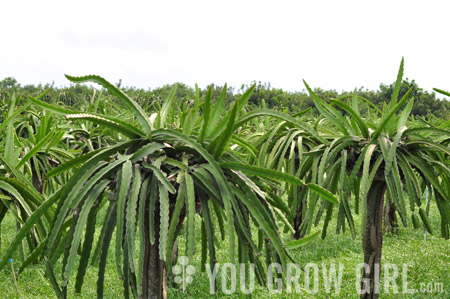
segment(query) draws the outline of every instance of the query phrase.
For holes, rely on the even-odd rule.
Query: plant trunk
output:
[[[301,226],[303,222],[303,207],[305,202],[303,198],[300,198],[299,201],[294,218],[294,220],[293,227],[295,232],[294,235],[294,239],[300,239],[304,237],[301,233]],[[297,193],[299,197],[301,188],[299,185],[297,188]]]
[[[43,183],[39,174],[36,170],[35,164],[33,159],[30,160],[31,165],[32,175],[32,184],[37,191],[41,194],[43,194]]]
[[[386,189],[386,184],[384,180],[374,180],[368,192],[367,198],[366,221],[364,232],[362,239],[362,244],[364,255],[365,268],[363,272],[361,283],[361,298],[379,298],[380,284],[380,278],[383,229],[383,210],[384,196]]]
[[[393,202],[388,195],[386,198],[386,200],[384,212],[384,222],[385,232],[387,233],[391,233],[395,231],[398,227],[398,224],[396,214],[395,215],[396,209],[395,205]]]
[[[142,298],[147,299],[163,299],[167,298],[167,288],[166,275],[165,262],[159,258],[159,242],[160,220],[159,202],[156,202],[155,210],[153,219],[154,223],[155,240],[154,244],[150,244],[149,217],[149,212],[147,207],[144,219],[144,238],[145,242],[144,251],[143,267],[142,286]]]

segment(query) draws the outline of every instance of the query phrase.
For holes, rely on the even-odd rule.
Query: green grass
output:
[[[450,242],[439,237],[427,234],[427,240],[425,244],[423,230],[414,230],[410,227],[406,228],[400,227],[396,234],[385,234],[384,238],[382,262],[382,272],[385,263],[398,265],[399,276],[396,280],[399,293],[394,294],[392,288],[384,289],[383,271],[381,281],[381,298],[450,298]],[[309,298],[359,298],[356,292],[357,284],[356,273],[356,266],[364,261],[360,236],[353,240],[349,231],[337,235],[334,231],[336,223],[332,220],[325,240],[317,239],[305,247],[291,252],[302,267],[310,263],[318,264],[319,274],[318,292],[314,294],[308,294],[303,271],[300,276],[300,293],[294,292],[290,294],[286,292],[279,294],[270,293],[268,289],[257,285],[253,294],[254,298],[290,298],[294,297]],[[237,292],[231,295],[227,295],[221,292],[210,296],[209,287],[209,280],[206,273],[196,272],[193,278],[194,283],[188,286],[185,292],[171,288],[170,293],[174,298],[240,298],[245,296]],[[322,270],[322,263],[328,271],[333,263],[338,270],[340,263],[343,267],[342,284],[338,294],[335,293],[335,286],[331,286],[331,292],[327,293],[324,286]],[[434,292],[430,293],[418,292],[414,294],[402,294],[402,276],[403,264],[407,264],[407,288],[420,290],[421,283],[429,284],[442,283],[444,292],[440,293]],[[434,231],[438,234],[440,228],[439,217],[436,206],[432,205],[430,217]],[[223,263],[227,261],[226,243],[218,253],[218,261]],[[200,258],[196,257],[193,264],[198,270],[200,267]],[[218,289],[221,290],[220,267],[217,280]],[[360,224],[360,218],[357,214],[355,221],[358,229]],[[313,287],[313,275],[310,271],[311,290]],[[285,235],[285,242],[291,241],[290,236]],[[235,288],[239,291],[239,282]]]
[[[26,268],[17,278],[17,283],[18,289],[15,288],[11,268],[9,267],[0,271],[0,288],[2,291],[3,298],[57,298],[50,283],[45,277],[45,267],[42,262]],[[122,282],[117,276],[114,257],[114,246],[111,246],[108,256],[108,262],[105,274],[104,294],[104,298],[123,297],[123,291]],[[68,298],[96,298],[97,269],[91,265],[87,270],[82,292],[81,294],[74,294],[75,275],[72,275],[72,280],[68,288]],[[4,252],[6,248],[15,235],[16,231],[16,226],[13,218],[8,215],[2,223],[1,230],[2,242],[0,252]],[[96,238],[99,235],[106,208],[100,211],[97,221]],[[58,267],[54,273],[59,280],[61,277],[61,267]],[[17,275],[19,265],[15,265],[15,270]]]
[[[396,234],[384,235],[382,264],[390,263],[398,265],[399,271],[399,277],[396,281],[400,294],[393,294],[392,289],[386,290],[384,286],[382,273],[381,298],[448,298],[450,294],[450,242],[439,237],[427,234],[427,243],[424,242],[423,230],[414,230],[410,227],[406,228],[401,227]],[[336,235],[334,231],[335,223],[331,222],[326,240],[317,239],[305,247],[291,251],[302,267],[309,263],[316,263],[319,267],[319,288],[316,294],[306,293],[304,272],[300,276],[300,293],[289,294],[285,292],[281,294],[270,293],[266,288],[256,285],[253,294],[254,298],[290,298],[294,297],[309,298],[357,298],[355,268],[363,259],[360,236],[353,240],[349,231]],[[15,288],[10,267],[0,271],[0,288],[2,292],[3,298],[56,298],[49,282],[44,277],[45,267],[41,264],[36,264],[26,269],[18,278],[18,290]],[[207,274],[200,271],[200,218],[197,218],[196,237],[197,250],[192,265],[196,266],[196,271],[193,275],[193,283],[189,284],[184,292],[178,286],[170,286],[168,292],[169,298],[238,298],[245,297],[239,290],[239,281],[236,287],[237,292],[228,296],[221,291],[221,272],[220,267],[217,282],[219,293],[211,295],[209,289],[209,280]],[[111,246],[109,254],[105,280],[105,298],[119,298],[123,297],[122,281],[117,277],[114,258],[114,246]],[[97,271],[95,267],[89,266],[81,294],[74,294],[74,281],[69,282],[68,298],[96,298]],[[402,295],[402,264],[408,264],[408,288],[420,289],[420,283],[443,283],[444,293],[418,293],[411,295]],[[328,270],[331,264],[335,264],[337,269],[341,263],[344,267],[340,292],[336,295],[334,284],[331,289],[331,293],[326,292],[322,276],[322,262]],[[3,252],[16,233],[14,218],[8,217],[1,227],[2,238],[1,251]],[[217,260],[221,264],[228,262],[228,245],[226,240],[220,242],[220,248],[217,253]],[[439,233],[440,225],[436,207],[432,205],[430,217],[434,232]],[[184,236],[179,239],[180,255],[184,255],[185,249]],[[103,220],[104,209],[98,217],[99,224]],[[361,220],[356,215],[356,224],[358,228]],[[56,274],[60,277],[62,269],[57,269]],[[290,240],[290,235],[284,235],[286,242]],[[311,274],[311,287],[314,280]]]

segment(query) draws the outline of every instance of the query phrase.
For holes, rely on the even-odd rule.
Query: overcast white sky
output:
[[[203,87],[210,83],[239,87],[252,81],[270,82],[272,86],[291,91],[304,89],[303,78],[313,87],[341,91],[363,86],[369,89],[378,89],[380,83],[390,84],[395,80],[401,58],[405,56],[405,77],[413,79],[426,90],[436,87],[450,91],[450,22],[450,1],[344,1],[244,1],[122,1],[53,1],[49,0],[29,1],[14,0],[0,2],[0,80],[8,76],[14,77],[22,84],[50,83],[54,81],[56,86],[69,85],[63,74],[77,75],[98,74],[114,83],[121,79],[123,85],[152,88],[175,82],[182,82],[192,86],[196,83]]]

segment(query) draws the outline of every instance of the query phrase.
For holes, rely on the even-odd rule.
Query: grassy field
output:
[[[384,264],[390,263],[398,267],[398,277],[396,281],[399,293],[395,295],[393,287],[386,289],[383,278],[387,271],[383,268],[381,282],[381,298],[450,298],[450,242],[436,236],[427,235],[427,243],[424,242],[424,231],[401,227],[396,234],[385,235],[382,260]],[[353,239],[348,231],[337,236],[334,232],[335,223],[331,223],[329,232],[325,240],[317,239],[305,247],[292,252],[300,265],[304,266],[309,263],[317,264],[319,271],[318,293],[308,293],[308,290],[313,289],[313,271],[310,271],[310,288],[305,283],[305,279],[303,271],[299,279],[300,291],[290,294],[285,291],[280,294],[270,292],[267,288],[256,285],[253,294],[254,298],[357,298],[356,289],[357,285],[356,266],[363,261],[360,237]],[[45,268],[41,263],[30,267],[18,276],[18,289],[15,288],[10,268],[3,269],[0,273],[0,288],[2,292],[3,298],[55,298],[51,284],[44,278]],[[238,298],[245,297],[239,290],[239,280],[236,288],[236,292],[229,295],[223,293],[221,289],[221,269],[219,268],[217,282],[219,293],[211,295],[209,289],[209,279],[207,273],[200,271],[200,254],[198,245],[195,260],[191,264],[197,269],[192,276],[193,282],[189,284],[184,292],[181,288],[174,285],[169,288],[169,298]],[[117,277],[114,258],[114,248],[110,249],[105,281],[105,298],[119,298],[123,297],[122,282]],[[75,282],[71,282],[68,294],[69,298],[96,298],[96,291],[97,271],[95,267],[90,267],[87,272],[82,294],[74,294],[73,286]],[[322,264],[328,271],[333,263],[338,270],[340,263],[343,267],[340,291],[336,293],[335,285],[332,285],[330,293],[326,291],[322,271]],[[14,219],[9,218],[1,226],[2,239],[1,250],[4,251],[6,246],[14,235],[16,230]],[[402,276],[403,264],[408,265],[407,272],[408,289],[417,289],[415,294],[403,294]],[[217,254],[217,259],[221,265],[228,261],[226,239]],[[434,231],[439,232],[439,217],[435,206],[432,207],[430,216]],[[184,238],[180,239],[180,256],[184,251]],[[431,292],[422,292],[420,288],[430,288]],[[285,234],[285,241],[290,241],[290,236]],[[444,292],[439,292],[434,289],[442,287]],[[359,227],[360,220],[357,216],[355,221]],[[201,236],[197,234],[198,244],[201,242]],[[97,221],[102,221],[102,213]],[[230,285],[229,278],[227,284],[228,289]]]

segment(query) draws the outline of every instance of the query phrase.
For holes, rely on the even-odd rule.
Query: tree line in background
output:
[[[270,83],[254,82],[249,85],[242,85],[237,91],[231,87],[216,85],[212,84],[199,91],[203,97],[211,86],[213,90],[213,96],[218,97],[223,88],[227,89],[226,104],[232,103],[247,89],[252,85],[257,84],[249,100],[250,106],[259,107],[263,106],[280,111],[295,113],[302,111],[310,107],[317,113],[312,97],[306,91],[292,92],[272,87]],[[50,102],[56,101],[69,106],[82,107],[102,96],[110,96],[106,93],[100,92],[93,87],[77,84],[67,87],[56,87],[52,84],[40,85],[22,85],[10,76],[0,81],[0,96],[4,98],[6,90],[15,89],[17,93],[37,94],[43,90],[49,90],[43,100]],[[408,90],[412,88],[411,96],[415,99],[411,114],[415,116],[426,117],[434,116],[441,119],[449,119],[450,113],[450,102],[439,98],[432,92],[425,91],[413,80],[406,79],[402,81],[398,97],[405,95]],[[195,98],[195,89],[183,83],[175,83],[152,89],[145,89],[133,87],[121,87],[122,81],[115,84],[121,88],[138,103],[142,105],[159,105],[169,96],[172,89],[177,86],[175,98],[181,100],[189,100]],[[380,109],[390,101],[394,88],[395,82],[389,85],[381,84],[379,90],[370,90],[362,88],[355,90],[360,97],[366,99]],[[354,91],[337,92],[336,90],[325,90],[317,88],[313,91],[322,99],[328,102],[332,99],[338,99],[352,96]]]

